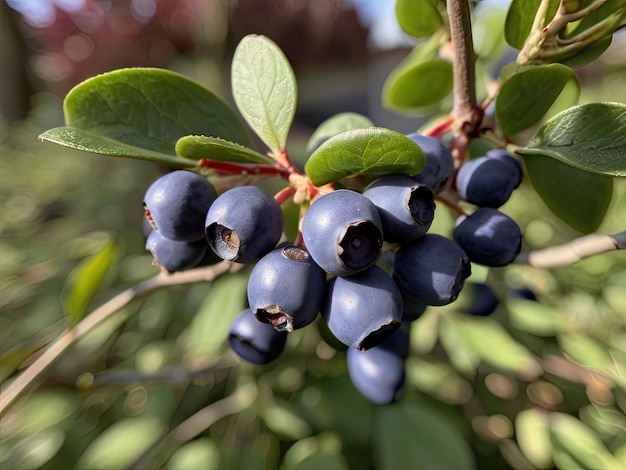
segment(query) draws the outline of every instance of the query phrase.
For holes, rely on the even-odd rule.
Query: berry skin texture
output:
[[[212,250],[224,260],[241,263],[250,263],[255,262],[274,248],[282,236],[284,225],[284,220],[281,208],[277,201],[269,194],[256,186],[239,186],[222,193],[215,201],[206,213],[205,228],[206,238]]]
[[[340,276],[348,276],[367,269],[377,261],[380,255],[383,241],[382,225],[378,211],[371,201],[358,192],[344,189],[340,189],[319,197],[309,208],[302,219],[302,236],[308,251],[317,264],[328,273]]]
[[[408,335],[400,329],[380,344],[365,351],[349,348],[346,356],[349,375],[356,388],[373,403],[382,405],[393,403],[399,399],[405,382],[405,376],[404,360],[408,355],[409,344]]]
[[[277,359],[282,353],[285,347],[288,333],[276,331],[271,325],[259,322],[254,316],[250,309],[245,309],[232,324],[229,332],[228,341],[231,348],[239,357],[249,362],[259,365],[265,365]]]
[[[286,243],[273,250],[258,261],[250,274],[247,290],[249,305],[257,320],[270,324],[278,331],[292,331],[310,324],[316,317],[322,306],[326,282],[326,274],[313,260],[305,250],[298,248],[291,244]]]
[[[322,315],[333,335],[345,345],[364,351],[382,342],[399,328],[402,315],[402,297],[398,288],[389,275],[380,266],[374,265],[366,270],[348,277],[335,277],[329,281],[326,293],[326,300],[322,310]]]
[[[507,215],[493,208],[479,208],[469,216],[459,218],[456,223],[453,232],[454,239],[463,249],[467,254],[472,262],[491,267],[501,267],[510,264],[520,252],[522,247],[522,234],[519,225]]]
[[[145,246],[152,254],[156,263],[169,272],[175,272],[190,269],[198,265],[204,258],[208,250],[208,245],[204,239],[189,242],[172,240],[161,235],[160,232],[153,230],[147,238]]]
[[[154,181],[147,190],[144,197],[144,208],[146,216],[153,228],[166,238],[179,241],[192,241],[204,238],[203,225],[207,211],[217,196],[216,190],[206,178],[190,171],[176,170],[163,176]]]
[[[492,149],[484,156],[465,162],[458,170],[456,178],[456,187],[460,197],[469,202],[480,207],[498,208],[508,201],[513,191],[520,185],[523,174],[521,164],[510,154],[502,149]]]
[[[372,201],[378,210],[382,224],[384,240],[391,242],[406,242],[417,238],[425,234],[430,227],[434,217],[435,205],[433,192],[425,185],[420,183],[405,175],[391,175],[377,179],[363,190],[363,195]]]
[[[396,254],[393,272],[393,278],[404,295],[415,301],[421,302],[427,305],[438,306],[446,305],[456,300],[464,285],[465,280],[471,273],[471,266],[469,257],[459,245],[452,240],[437,234],[427,234],[410,243],[402,245]]]
[[[426,164],[422,171],[411,177],[416,181],[426,185],[435,194],[440,193],[447,185],[454,173],[454,160],[452,155],[448,148],[440,141],[432,137],[415,133],[406,135],[410,138],[421,148],[426,158]]]

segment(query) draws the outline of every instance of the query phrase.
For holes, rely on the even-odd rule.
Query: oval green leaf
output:
[[[373,122],[367,117],[357,113],[349,112],[345,112],[334,115],[322,122],[313,133],[309,139],[306,148],[307,152],[312,152],[327,139],[341,132],[353,129],[374,126]]]
[[[540,121],[566,86],[571,83],[575,87],[577,100],[580,90],[580,84],[576,75],[569,67],[559,64],[552,64],[544,66],[534,67],[522,71],[512,76],[503,84],[496,100],[496,117],[501,131],[504,136],[510,137],[532,126]]]
[[[509,45],[518,50],[523,48],[524,44],[532,29],[536,14],[543,0],[513,0],[510,5],[505,22],[505,39]],[[548,10],[543,22],[539,27],[543,28],[554,16],[559,6],[559,0],[549,0]]]
[[[241,40],[236,49],[233,57],[231,75],[233,95],[238,108],[245,120],[271,150],[276,151],[284,148],[295,113],[297,101],[297,86],[292,68],[280,48],[268,38],[260,35],[248,35]]]
[[[166,154],[131,145],[105,137],[99,134],[84,130],[70,127],[58,127],[46,131],[39,136],[39,141],[54,143],[69,148],[91,153],[109,156],[144,160],[182,168],[189,167],[187,168],[196,167],[196,162],[177,157],[170,154]]]
[[[547,155],[585,171],[601,174],[621,177],[626,176],[626,120],[626,105],[619,103],[606,103],[591,103],[573,107],[556,115],[539,128],[527,147],[519,149],[518,153],[525,155]]]
[[[545,155],[527,154],[524,158],[530,181],[538,194],[552,211],[556,215],[573,228],[578,231],[585,234],[594,232],[602,222],[611,200],[613,191],[613,179],[608,176],[596,174],[581,170]]]
[[[117,257],[118,252],[118,248],[117,244],[111,241],[104,246],[100,251],[82,261],[72,272],[68,278],[64,287],[64,305],[66,313],[69,318],[72,325],[76,324],[87,314],[90,303],[100,287],[105,276],[108,272]]]
[[[383,470],[410,469],[414,470],[427,469],[444,469],[469,470],[475,468],[475,462],[469,446],[456,429],[443,418],[426,407],[406,402],[401,402],[388,406],[376,408],[373,444],[374,449],[375,468]]]
[[[383,87],[382,98],[384,106],[404,111],[411,111],[419,114],[420,110],[428,110],[445,98],[452,90],[453,83],[452,64],[446,60],[435,59],[397,68],[388,77]]]
[[[573,68],[581,67],[592,62],[601,56],[608,48],[611,44],[612,40],[612,35],[610,35],[593,43],[581,50],[573,56],[561,61],[563,64]]]
[[[414,37],[419,38],[431,35],[442,25],[442,18],[437,9],[431,0],[397,0],[395,8],[396,17],[401,28],[404,32]]]
[[[192,136],[181,137],[176,144],[176,153],[181,157],[194,160],[207,159],[218,161],[244,163],[273,163],[271,159],[249,148],[218,138],[203,136]]]
[[[89,79],[74,87],[65,98],[64,107],[66,122],[69,126],[88,131],[133,146],[167,154],[174,154],[176,141],[181,137],[193,134],[203,134],[218,137],[244,145],[252,145],[243,125],[230,107],[217,96],[199,84],[184,76],[168,70],[151,68],[131,68],[112,71]]]
[[[350,130],[340,133],[326,140],[310,157],[305,166],[305,171],[314,185],[319,186],[346,178],[364,177],[364,180],[372,179],[389,174],[406,174],[411,175],[419,173],[425,165],[425,158],[421,149],[412,140],[401,133],[388,129],[375,127]]]

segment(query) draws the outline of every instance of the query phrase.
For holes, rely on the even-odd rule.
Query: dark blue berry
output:
[[[406,242],[424,235],[429,229],[434,217],[435,205],[433,192],[426,186],[405,175],[391,175],[377,179],[364,189],[363,195],[372,201],[378,210],[382,224],[384,240],[392,242]]]
[[[322,315],[331,331],[339,341],[349,346],[362,350],[366,350],[380,343],[394,332],[400,325],[402,314],[402,298],[399,289],[389,275],[380,266],[374,265],[366,270],[348,277],[336,277],[329,281],[326,293],[326,300],[322,311]]]
[[[467,282],[460,296],[458,309],[463,312],[467,313],[474,316],[488,316],[494,313],[499,303],[499,301],[493,289],[488,284],[473,282]]]
[[[144,208],[146,216],[153,228],[166,238],[181,241],[191,241],[198,240],[204,237],[203,223],[208,210],[217,196],[215,188],[206,178],[190,171],[178,170],[162,176],[151,184],[144,196]]]
[[[268,364],[280,356],[284,350],[287,338],[287,333],[276,331],[271,325],[259,322],[254,316],[250,309],[246,309],[237,318],[231,326],[228,339],[229,344],[232,350],[240,357],[249,362],[260,365]]]
[[[313,260],[306,251],[291,244],[283,244],[260,259],[253,268],[249,278],[247,292],[250,307],[257,319],[262,322],[269,323],[279,331],[292,331],[310,324],[316,317],[322,306],[326,282],[326,274]]]
[[[538,301],[538,298],[535,292],[531,289],[527,287],[522,287],[520,288],[511,288],[509,292],[510,297],[515,299],[533,301]]]
[[[409,243],[402,245],[396,254],[393,272],[393,277],[402,292],[414,300],[428,305],[439,306],[448,304],[456,300],[464,285],[464,281],[471,273],[470,259],[460,246],[452,240],[437,234],[427,234]]]
[[[457,222],[453,232],[455,241],[462,247],[472,261],[485,266],[496,267],[506,266],[512,262],[520,252],[522,247],[522,236],[521,229],[515,221],[505,214],[493,208],[479,208],[469,216],[460,218]]]
[[[160,232],[153,230],[149,235],[146,242],[146,249],[151,252],[156,263],[169,272],[183,271],[197,266],[204,258],[208,250],[208,245],[204,239],[189,242],[172,240],[161,235]]]
[[[281,238],[284,225],[284,220],[281,208],[277,201],[269,194],[256,186],[241,186],[232,188],[219,196],[212,205],[206,215],[205,226],[206,237],[212,250],[224,260],[242,263],[251,263],[256,261],[273,249]]]
[[[460,197],[469,202],[478,206],[496,208],[502,206],[510,197],[512,193],[520,184],[522,177],[522,167],[514,157],[503,149],[492,149],[486,155],[466,162],[460,167],[456,177],[456,187]]]
[[[374,264],[380,256],[383,240],[382,226],[378,212],[373,203],[361,194],[350,190],[342,189],[321,196],[312,204],[305,214],[302,221],[302,236],[307,249],[314,260],[326,272],[340,276],[346,276],[365,270]]]
[[[435,194],[441,192],[446,186],[452,177],[454,172],[454,160],[450,151],[442,142],[432,137],[415,133],[408,135],[422,150],[426,158],[426,164],[422,171],[412,177],[416,181],[426,185]]]

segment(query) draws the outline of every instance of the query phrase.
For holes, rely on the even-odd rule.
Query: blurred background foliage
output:
[[[286,353],[274,363],[262,367],[241,363],[223,343],[231,322],[245,306],[246,271],[221,277],[212,282],[169,288],[131,303],[76,343],[46,374],[44,380],[0,418],[0,469],[109,468],[234,469],[451,468],[625,468],[626,462],[626,254],[612,251],[563,268],[544,270],[518,265],[488,271],[475,269],[474,280],[488,280],[502,301],[493,318],[465,317],[451,307],[433,308],[411,326],[412,353],[407,363],[407,383],[403,399],[396,405],[375,408],[351,385],[345,366],[345,351],[320,323],[290,335]],[[386,74],[410,51],[411,43],[393,28],[393,2],[266,0],[129,0],[39,1],[11,0],[0,3],[0,342],[0,380],[6,381],[29,364],[29,358],[67,326],[67,281],[80,263],[113,241],[118,254],[90,308],[158,272],[144,248],[141,201],[146,187],[168,169],[138,161],[98,157],[38,143],[37,134],[63,123],[62,98],[71,87],[97,73],[129,66],[167,67],[190,76],[229,100],[228,66],[234,46],[247,33],[265,34],[278,43],[295,69],[299,86],[299,107],[289,146],[295,161],[305,161],[305,142],[319,123],[339,111],[366,113],[376,124],[406,132],[416,130],[423,121],[394,114],[379,104]],[[503,209],[523,227],[527,251],[574,239],[578,234],[553,217],[526,182]],[[594,64],[575,70],[583,84],[582,102],[601,100],[626,102],[624,33],[619,33],[608,51]],[[617,180],[613,202],[600,233],[623,231],[626,185]],[[476,42],[500,50],[498,57],[515,57],[490,35],[500,23],[494,28],[475,28]],[[453,219],[440,207],[432,230],[449,235]],[[516,289],[532,290],[538,302],[514,294]]]

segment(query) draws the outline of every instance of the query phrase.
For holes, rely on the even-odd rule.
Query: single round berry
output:
[[[212,184],[204,177],[192,172],[184,170],[177,170],[162,176],[151,184],[145,194],[143,203],[146,217],[154,230],[159,232],[163,237],[179,241],[191,241],[198,240],[204,237],[203,225],[208,209],[217,197],[216,191]]]
[[[145,247],[152,253],[156,264],[160,265],[164,269],[170,272],[175,272],[190,269],[198,265],[204,258],[208,250],[208,245],[204,239],[189,242],[172,240],[161,235],[160,232],[153,230],[147,238]]]
[[[521,166],[514,157],[504,150],[498,151],[494,150],[489,151],[486,155],[466,162],[459,168],[456,178],[456,187],[460,197],[469,202],[478,206],[496,208],[501,206],[508,201],[513,191],[520,185],[522,177],[522,170]]]
[[[249,304],[252,311],[259,321],[271,324],[276,330],[289,332],[310,324],[316,317],[322,306],[326,284],[326,274],[313,260],[306,251],[291,244],[283,244],[261,258],[253,268],[249,278],[247,290]]]
[[[356,388],[367,398],[375,404],[389,404],[398,400],[405,382],[404,358],[408,355],[408,337],[403,330],[397,330],[394,334],[378,345],[365,351],[349,348],[346,357],[349,375]]]
[[[405,175],[390,175],[378,179],[373,182],[363,191],[363,195],[373,202],[379,213],[382,225],[384,240],[392,242],[406,242],[424,235],[430,227],[434,217],[435,205],[433,192],[425,185],[420,183]]]
[[[366,350],[382,342],[399,327],[402,315],[402,299],[400,291],[389,275],[380,266],[374,265],[366,270],[348,277],[335,277],[329,281],[326,293],[326,300],[322,310],[322,315],[331,331],[339,341],[349,346],[362,350]]]
[[[415,133],[407,135],[422,149],[426,159],[426,164],[422,171],[411,177],[416,181],[426,185],[436,195],[445,188],[452,177],[454,172],[454,160],[450,151],[441,141],[432,137]]]
[[[467,254],[472,262],[491,267],[499,267],[509,265],[520,252],[522,247],[522,234],[519,225],[507,215],[493,208],[479,208],[472,214],[458,219],[453,232],[455,241],[460,245]]]
[[[393,273],[393,277],[401,291],[412,299],[428,305],[439,306],[448,304],[456,300],[464,285],[464,281],[471,273],[471,267],[470,260],[462,248],[452,240],[437,234],[427,234],[409,243],[402,245],[396,253]]]
[[[205,222],[205,232],[209,245],[214,252],[224,260],[242,263],[251,263],[256,261],[273,249],[281,238],[284,225],[284,220],[281,208],[277,201],[269,194],[256,186],[239,186],[226,191],[217,198],[208,211]]]
[[[250,309],[246,309],[237,318],[231,326],[228,338],[228,341],[231,348],[238,356],[247,361],[255,364],[262,365],[270,363],[281,355],[285,347],[288,333],[276,331],[271,325],[257,321]]]
[[[361,194],[350,190],[342,189],[321,196],[312,204],[305,214],[302,221],[302,234],[307,250],[318,265],[327,272],[339,276],[345,276],[357,273],[371,267],[380,257],[383,240],[382,227],[379,214],[373,203]]]

